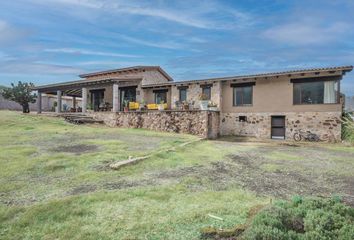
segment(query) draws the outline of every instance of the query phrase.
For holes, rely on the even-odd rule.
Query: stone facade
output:
[[[286,131],[285,136],[286,139],[293,139],[293,136],[296,130],[310,131],[318,135],[322,140],[329,141],[341,141],[341,112],[279,112],[276,113],[222,113],[220,123],[220,135],[228,135],[251,136],[261,138],[269,139],[271,135],[271,116],[285,116],[286,121],[285,124]],[[239,121],[239,116],[246,116],[246,121]]]
[[[199,97],[202,92],[202,88],[200,84],[195,83],[193,84],[188,84],[187,87],[188,87],[187,92],[187,102],[189,102],[195,109],[199,109]],[[216,83],[211,83],[211,102],[216,103],[216,104],[220,110],[221,102],[221,91],[222,87],[221,86],[221,82],[214,82]],[[175,108],[175,102],[180,100],[179,99],[179,91],[178,86],[172,86],[171,89],[171,94],[172,108]]]
[[[91,113],[94,119],[104,121],[106,125],[113,127],[136,128],[141,128],[153,130],[171,132],[193,134],[205,138],[215,138],[219,136],[219,128],[220,130],[219,121],[219,112],[215,111],[148,111],[138,112],[119,112],[115,113],[107,112],[95,112]]]

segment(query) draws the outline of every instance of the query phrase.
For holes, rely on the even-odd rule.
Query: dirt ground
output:
[[[189,189],[193,191],[200,191],[210,188],[216,191],[223,191],[238,186],[262,196],[287,199],[295,195],[329,197],[335,195],[341,196],[348,204],[354,206],[354,151],[341,145],[307,144],[300,144],[289,142],[260,142],[226,141],[222,140],[213,141],[214,146],[220,149],[227,149],[229,153],[224,156],[222,160],[210,162],[206,164],[202,162],[193,166],[162,170],[145,171],[143,178],[137,179],[122,178],[118,181],[106,183],[102,186],[81,186],[73,190],[71,194],[94,191],[98,188],[109,190],[122,189],[141,186],[151,186],[172,183],[186,182]]]

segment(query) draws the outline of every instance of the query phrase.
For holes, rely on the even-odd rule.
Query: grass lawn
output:
[[[233,142],[228,139],[222,139],[215,141],[200,141],[172,151],[160,153],[159,151],[197,138],[189,135],[156,132],[138,129],[122,129],[93,125],[78,126],[67,123],[60,119],[33,115],[24,115],[16,112],[0,111],[0,239],[199,239],[199,229],[206,226],[216,226],[229,227],[246,221],[248,210],[254,206],[268,203],[270,198],[288,198],[295,194],[329,196],[333,194],[342,196],[351,205],[354,201],[354,152],[353,148],[342,145],[310,144],[303,145],[285,144],[277,142],[261,143]],[[153,157],[137,164],[114,171],[107,168],[108,163],[151,153]],[[208,217],[208,214],[219,216],[223,221]]]

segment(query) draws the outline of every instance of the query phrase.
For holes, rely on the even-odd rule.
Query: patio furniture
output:
[[[129,102],[129,110],[138,110],[140,106],[141,105],[137,102]]]
[[[161,105],[159,104],[147,104],[148,111],[149,110],[158,110],[158,105]],[[163,106],[166,111],[167,107],[167,103],[163,104]]]

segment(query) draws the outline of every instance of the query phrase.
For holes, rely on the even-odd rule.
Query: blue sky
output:
[[[263,1],[259,0],[243,1],[186,1],[158,0],[154,1],[86,0],[14,0],[0,2],[0,85],[8,85],[19,80],[32,82],[37,85],[78,79],[78,74],[86,72],[138,65],[160,65],[176,80],[183,80],[216,77],[294,69],[346,65],[354,65],[354,1],[313,1],[309,0],[285,1]],[[344,78],[341,91],[354,96],[354,73],[349,73]]]

